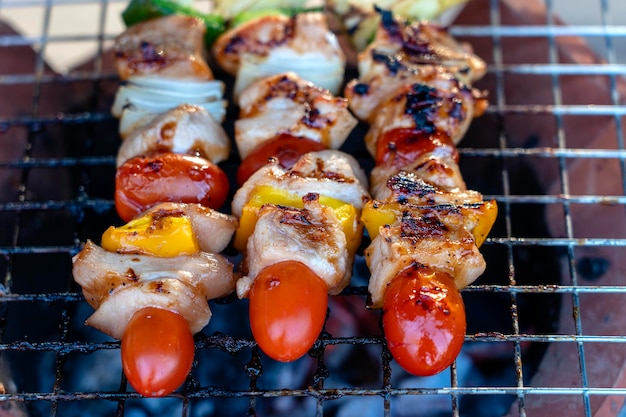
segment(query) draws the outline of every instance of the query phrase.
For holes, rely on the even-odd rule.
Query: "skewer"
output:
[[[347,100],[333,95],[329,88],[337,90],[343,79],[345,58],[328,27],[324,14],[306,11],[290,18],[280,15],[266,15],[252,19],[223,34],[213,48],[218,64],[236,77],[235,92],[240,111],[235,127],[235,139],[242,164],[238,172],[239,188],[233,199],[232,213],[239,218],[240,225],[235,235],[234,246],[244,254],[241,270],[245,274],[237,283],[238,297],[250,299],[250,322],[253,335],[263,352],[277,361],[295,361],[307,353],[321,332],[326,316],[329,294],[339,294],[350,282],[354,257],[362,237],[360,210],[369,197],[365,175],[354,158],[338,150],[358,122],[347,109]],[[316,64],[322,57],[329,65]]]
[[[206,300],[227,295],[235,289],[233,265],[220,254],[229,244],[238,224],[236,218],[215,211],[225,204],[229,189],[228,179],[217,163],[228,158],[231,144],[221,125],[224,115],[223,84],[215,79],[204,57],[206,28],[197,18],[185,16],[164,16],[137,23],[118,36],[115,43],[116,64],[123,85],[119,90],[111,112],[120,119],[120,136],[124,140],[118,151],[116,176],[115,207],[125,225],[108,229],[102,236],[102,248],[91,241],[73,259],[73,278],[81,285],[85,297],[95,311],[86,323],[121,341],[121,355],[123,370],[133,388],[144,396],[165,396],[178,388],[190,373],[195,351],[193,336],[208,324],[212,314]]]
[[[471,120],[482,113],[486,105],[484,94],[470,87],[470,83],[484,74],[484,63],[446,33],[444,29],[425,22],[408,23],[378,8],[382,20],[375,38],[359,55],[360,79],[349,82],[345,91],[351,110],[371,126],[365,138],[367,149],[377,162],[370,178],[373,199],[364,206],[363,219],[372,242],[365,250],[366,261],[371,273],[369,284],[369,307],[383,309],[383,325],[389,350],[400,365],[410,373],[423,376],[439,373],[452,364],[462,348],[466,329],[465,312],[460,290],[484,273],[485,263],[478,249],[498,215],[495,201],[484,202],[479,192],[467,190],[458,166],[458,154],[455,144],[461,140]]]

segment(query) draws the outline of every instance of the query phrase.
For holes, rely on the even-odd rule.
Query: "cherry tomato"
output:
[[[448,274],[413,265],[402,270],[389,284],[384,300],[383,315],[383,325],[389,349],[395,359],[406,371],[419,376],[429,376],[440,372],[450,366],[460,352],[464,339],[466,328],[466,321],[463,300],[452,279]]]
[[[120,217],[127,222],[153,205],[162,202],[199,203],[214,209],[220,208],[225,202],[228,196],[229,184],[227,176],[218,166],[203,158],[189,155],[169,153],[161,153],[152,155],[135,157],[126,162],[117,169],[115,191],[115,206]]]
[[[237,176],[237,181],[240,186],[256,171],[268,163],[269,158],[273,157],[277,158],[281,166],[288,168],[292,167],[303,154],[314,151],[323,150],[327,148],[321,143],[310,139],[292,136],[288,134],[281,134],[271,139],[263,142],[256,147],[242,162],[238,169]]]
[[[190,372],[194,356],[194,341],[187,322],[181,315],[171,311],[159,308],[149,307],[140,310],[132,317],[123,336],[121,343],[121,351],[123,370],[129,381],[137,392],[147,397],[157,397],[166,395],[172,392],[182,384]]]
[[[284,261],[272,265],[262,270],[255,280],[250,291],[250,320],[253,336],[262,350],[270,357],[278,361],[287,362],[299,359],[311,348],[322,329],[325,319],[328,302],[328,288],[325,282],[306,266],[298,261]]]
[[[398,167],[405,166],[415,161],[422,155],[427,152],[444,152],[448,153],[458,162],[459,156],[455,146],[449,137],[441,132],[429,133],[410,128],[400,128],[385,132],[378,140],[376,144],[376,165],[381,166]]]

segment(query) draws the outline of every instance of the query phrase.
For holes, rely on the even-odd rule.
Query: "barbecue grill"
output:
[[[461,169],[468,186],[499,202],[500,216],[482,250],[488,263],[486,274],[463,292],[469,318],[464,350],[450,370],[430,378],[411,377],[397,366],[385,346],[379,312],[365,310],[368,273],[362,256],[358,256],[352,283],[341,295],[331,297],[328,320],[320,337],[307,357],[290,364],[273,363],[258,350],[248,328],[246,302],[232,296],[210,303],[214,316],[209,326],[196,336],[196,361],[186,384],[166,399],[143,399],[127,384],[120,365],[118,342],[82,324],[91,311],[71,275],[71,258],[88,238],[97,241],[107,226],[121,224],[112,203],[116,151],[119,145],[117,122],[108,112],[118,83],[108,49],[116,33],[108,29],[126,2],[111,0],[1,0],[0,19],[34,9],[40,17],[38,34],[17,34],[9,25],[0,26],[0,272],[5,279],[0,283],[0,415],[185,416],[240,415],[363,416],[442,416],[558,415],[598,417],[626,415],[626,320],[626,157],[624,138],[626,51],[623,5],[616,0],[584,2],[591,13],[566,25],[557,10],[568,16],[580,5],[569,3],[562,9],[557,1],[472,0],[454,19],[450,33],[469,42],[489,65],[488,75],[475,86],[489,91],[490,106],[485,116],[475,121],[460,147]],[[52,33],[50,24],[67,5],[98,10],[88,32],[69,35]],[[71,48],[95,44],[93,56],[65,71],[47,65],[62,47]],[[373,164],[361,141],[366,128],[359,125],[345,146],[369,171]],[[222,167],[233,177],[239,160],[234,154]],[[229,108],[226,127],[230,134],[237,109]],[[236,252],[226,253],[236,262]]]

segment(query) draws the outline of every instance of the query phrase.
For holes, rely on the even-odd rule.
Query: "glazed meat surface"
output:
[[[374,155],[376,151],[376,143],[378,139],[388,132],[397,129],[412,129],[417,132],[423,132],[429,134],[443,134],[450,138],[453,143],[457,144],[462,139],[474,116],[474,100],[470,89],[462,87],[453,81],[446,84],[445,88],[441,86],[432,87],[425,84],[409,84],[399,88],[376,108],[376,117],[371,123],[365,138],[365,143],[369,152]]]
[[[486,71],[486,64],[465,46],[454,41],[443,29],[428,23],[416,23],[408,25],[394,21],[380,27],[375,40],[363,51],[359,54],[359,79],[350,81],[344,90],[344,94],[349,101],[351,109],[359,119],[371,122],[376,118],[379,105],[386,102],[402,87],[414,84],[421,84],[450,93],[460,90],[462,94],[461,98],[468,118],[482,113],[486,105],[484,94],[468,87],[472,81],[482,77]]]
[[[398,181],[405,181],[407,175],[412,177],[411,181],[418,178],[430,187],[434,187],[441,191],[453,193],[466,190],[466,185],[463,179],[458,165],[451,156],[438,156],[431,153],[426,153],[412,163],[400,168],[393,167],[379,166],[374,167],[370,175],[371,191],[373,199],[385,200],[393,191],[391,187],[398,187]],[[396,177],[401,172],[402,178]],[[390,179],[395,183],[389,184]]]

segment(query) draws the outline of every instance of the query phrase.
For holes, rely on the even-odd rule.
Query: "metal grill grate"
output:
[[[251,415],[368,416],[439,415],[548,415],[623,416],[626,397],[626,326],[620,317],[626,304],[626,149],[624,145],[626,33],[624,6],[618,0],[576,1],[472,0],[451,28],[452,34],[469,41],[489,64],[488,76],[477,85],[489,90],[491,104],[486,115],[474,122],[461,148],[461,169],[469,186],[498,201],[501,215],[483,250],[488,261],[488,273],[463,292],[468,312],[468,333],[464,350],[451,370],[432,378],[411,378],[396,367],[384,345],[378,312],[364,311],[367,273],[362,258],[358,258],[353,283],[343,294],[332,299],[327,327],[308,357],[289,365],[271,363],[258,351],[248,332],[245,302],[230,297],[211,304],[214,315],[208,327],[196,337],[197,360],[187,384],[170,398],[144,400],[128,387],[119,364],[119,344],[81,324],[90,312],[71,276],[71,258],[87,238],[96,240],[107,226],[119,223],[112,204],[115,153],[119,144],[116,122],[108,111],[117,83],[107,52],[124,0],[0,0],[0,18],[17,18],[13,25],[23,31],[26,16],[37,16],[36,31],[20,36],[3,26],[0,38],[0,266],[4,281],[0,287],[0,414],[66,416],[70,415],[169,416]],[[45,65],[57,59],[57,50],[78,48],[90,44],[95,58],[64,72],[63,64]],[[77,25],[89,8],[93,20],[85,31],[55,33],[57,16],[73,7]],[[372,166],[360,142],[361,126],[346,145],[367,168]],[[238,161],[235,156],[223,166],[232,175]],[[561,23],[560,15],[572,16],[569,26]]]

